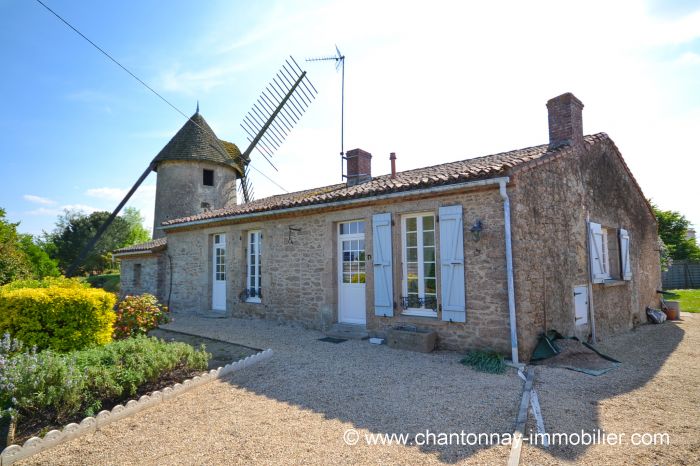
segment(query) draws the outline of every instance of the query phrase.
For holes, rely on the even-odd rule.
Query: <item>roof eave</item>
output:
[[[343,200],[276,209],[240,214],[229,215],[160,226],[158,229],[167,231],[195,226],[225,222],[234,220],[253,219],[267,216],[310,211],[328,208],[341,207],[383,200],[424,194],[441,193],[498,184],[502,181],[508,182],[510,178],[506,176],[493,177],[451,184],[434,186],[426,188],[409,190]]]

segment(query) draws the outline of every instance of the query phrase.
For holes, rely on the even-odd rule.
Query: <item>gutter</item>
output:
[[[493,178],[440,186],[415,190],[404,191],[353,199],[331,202],[257,212],[206,219],[161,226],[157,228],[161,230],[168,230],[212,223],[218,223],[231,220],[244,220],[255,219],[267,216],[280,214],[304,212],[331,207],[343,207],[366,203],[370,201],[390,199],[411,195],[432,194],[442,193],[475,187],[504,183],[509,181],[508,177]]]
[[[499,178],[499,190],[504,202],[505,249],[506,253],[507,286],[508,296],[508,303],[510,327],[512,361],[515,366],[519,365],[518,354],[518,345],[516,321],[516,311],[514,289],[514,275],[512,253],[511,218],[510,207],[510,201],[507,193],[506,186],[509,178]]]

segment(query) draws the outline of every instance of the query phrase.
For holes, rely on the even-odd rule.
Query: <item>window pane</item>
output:
[[[431,216],[428,216],[422,217],[423,225],[423,230],[434,230],[434,218],[431,214]]]
[[[359,260],[361,261],[365,261],[365,253],[363,249],[359,254]]]
[[[350,283],[350,274],[347,273],[343,273],[343,283]]]
[[[351,260],[351,253],[349,251],[345,251],[344,253],[343,251],[343,261],[346,262]]]
[[[427,262],[435,262],[435,249],[434,245],[429,247],[424,247],[423,251],[424,261]]]
[[[418,260],[417,257],[417,248],[413,247],[414,248],[407,248],[406,253],[406,258],[407,262],[415,262]]]
[[[347,234],[348,232],[348,224],[344,223],[343,223],[341,224],[340,225],[340,234]]]
[[[406,244],[408,247],[412,247],[417,246],[417,233],[415,232],[408,232],[406,235]]]
[[[417,231],[417,219],[415,218],[407,218],[406,221],[406,231],[409,232],[413,231],[413,232]]]
[[[407,263],[407,276],[408,280],[417,280],[418,278],[418,264],[414,262],[415,263]]]
[[[424,277],[427,278],[435,278],[435,263],[424,263]]]
[[[428,232],[424,232],[423,235],[423,244],[426,246],[431,246],[435,244],[435,235],[434,231],[430,231]]]
[[[343,241],[342,243],[342,247],[343,251],[348,251],[352,248],[351,247],[350,241]]]
[[[408,278],[407,285],[408,293],[418,293],[418,280],[416,279],[412,279]]]
[[[364,272],[361,272],[359,275],[359,283],[366,283],[366,276]]]
[[[365,233],[365,222],[363,221],[359,222],[358,223],[358,233]]]
[[[429,279],[426,279],[424,282],[426,296],[428,294],[435,294],[436,292],[436,280],[433,278]]]
[[[353,222],[351,223],[350,224],[350,233],[352,234],[356,234],[357,232],[357,222]]]
[[[359,240],[359,249],[363,251],[365,250],[365,241],[363,240]]]

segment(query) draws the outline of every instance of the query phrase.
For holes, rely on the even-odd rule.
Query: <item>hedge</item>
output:
[[[116,296],[103,290],[79,287],[68,287],[51,286],[44,288],[0,289],[0,333],[8,332],[15,338],[21,341],[28,347],[36,346],[38,350],[50,348],[56,351],[64,352],[107,343],[111,341],[115,314],[113,310],[116,300]]]

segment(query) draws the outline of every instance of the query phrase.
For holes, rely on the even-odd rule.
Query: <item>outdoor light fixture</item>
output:
[[[480,238],[483,228],[483,225],[480,219],[477,219],[476,221],[469,230],[472,234],[474,241],[477,242],[481,239]]]

